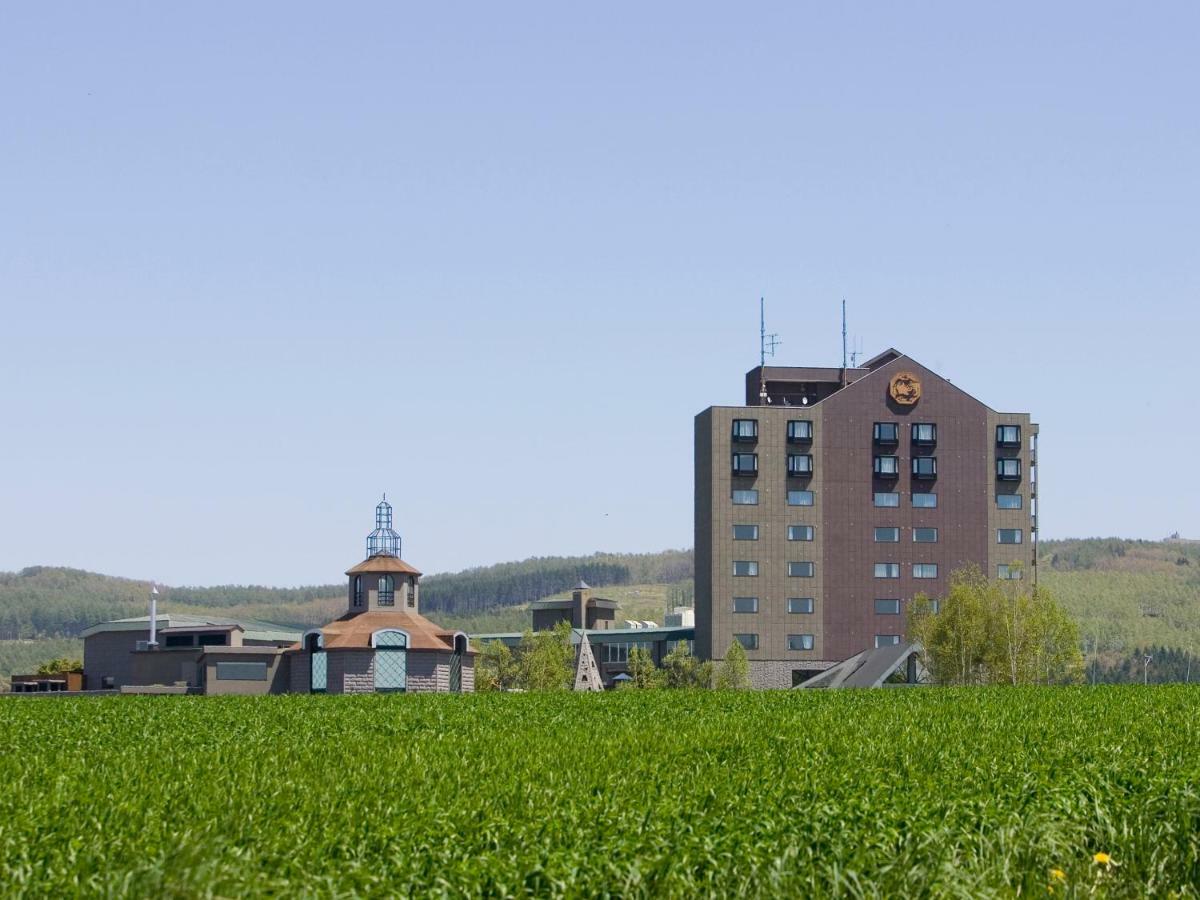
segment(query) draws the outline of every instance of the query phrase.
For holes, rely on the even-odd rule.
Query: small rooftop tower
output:
[[[367,538],[367,557],[384,556],[399,557],[401,544],[400,537],[392,527],[392,507],[386,500],[386,493],[376,508],[376,527]]]

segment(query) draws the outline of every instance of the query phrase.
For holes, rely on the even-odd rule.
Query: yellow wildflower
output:
[[[1055,881],[1062,882],[1066,882],[1066,874],[1063,870],[1055,868],[1050,870],[1051,878]]]
[[[1107,866],[1112,864],[1111,856],[1109,854],[1102,852],[1096,852],[1093,857],[1095,863]]]

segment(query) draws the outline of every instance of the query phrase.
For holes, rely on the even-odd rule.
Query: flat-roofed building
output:
[[[699,657],[720,660],[735,639],[745,647],[756,687],[788,687],[863,650],[904,642],[906,608],[916,594],[944,597],[952,571],[973,563],[993,578],[1036,578],[1036,426],[1027,413],[999,413],[901,352],[890,349],[857,368],[759,367],[747,373],[745,406],[707,408],[695,418],[696,650]]]
[[[278,666],[278,653],[300,639],[300,630],[253,620],[219,618],[164,612],[157,616],[157,647],[150,647],[150,616],[120,619],[91,626],[82,633],[84,644],[84,690],[103,690],[182,682],[198,690],[209,684],[210,693],[225,692],[217,682],[235,679],[217,678],[217,660],[234,661],[242,659],[248,653],[258,653],[263,682],[270,683],[270,668]],[[230,666],[220,668],[221,676],[236,672]],[[207,654],[211,656],[211,671],[202,661]],[[250,671],[244,667],[238,672],[243,675]]]

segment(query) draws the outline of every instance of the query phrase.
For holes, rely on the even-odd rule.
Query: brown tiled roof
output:
[[[422,573],[397,557],[384,555],[376,555],[370,557],[348,570],[345,574],[350,575],[371,572],[402,573],[406,574],[421,575]]]
[[[452,651],[455,632],[442,629],[434,623],[416,613],[399,610],[378,610],[360,613],[350,613],[320,628],[326,650],[352,648],[370,648],[372,633],[384,629],[399,629],[409,633],[409,649],[426,650]],[[293,649],[299,649],[300,644],[296,644]]]

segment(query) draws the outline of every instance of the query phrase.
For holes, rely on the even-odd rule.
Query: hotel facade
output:
[[[695,418],[696,651],[700,657],[721,660],[734,640],[745,647],[755,687],[790,687],[860,651],[904,641],[907,608],[916,594],[944,597],[952,571],[974,563],[991,578],[1036,580],[1037,427],[1026,413],[998,413],[914,360],[891,348],[856,368],[759,367],[746,374],[746,406],[707,408]]]

